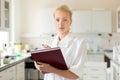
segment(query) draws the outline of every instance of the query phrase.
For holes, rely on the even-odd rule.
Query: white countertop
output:
[[[1,71],[12,66],[16,64],[18,64],[18,63],[23,61],[31,56],[30,54],[23,54],[19,57],[14,58],[16,59],[10,60],[9,64],[4,64],[0,65],[0,71]]]
[[[117,61],[113,59],[113,53],[104,53],[105,57],[106,56],[115,63],[120,66],[120,63]]]

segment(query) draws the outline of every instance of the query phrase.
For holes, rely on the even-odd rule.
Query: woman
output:
[[[55,47],[59,46],[61,48],[64,58],[69,69],[67,70],[63,70],[57,69],[46,63],[41,62],[37,62],[37,64],[35,61],[35,67],[40,71],[44,71],[51,72],[46,74],[45,73],[44,80],[78,80],[82,79],[83,65],[85,58],[86,53],[87,49],[86,51],[85,41],[82,39],[80,39],[74,36],[70,33],[70,28],[72,21],[72,13],[69,8],[65,5],[63,5],[59,7],[55,10],[54,17],[58,32],[58,34],[54,37],[47,41],[49,41],[48,43],[46,40],[46,45],[42,46],[45,48]]]

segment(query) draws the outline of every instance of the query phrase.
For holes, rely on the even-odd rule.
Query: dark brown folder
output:
[[[63,70],[67,70],[68,69],[65,61],[60,48],[58,47],[54,48],[51,48],[39,50],[31,51],[31,55],[34,61],[35,59],[36,62],[40,62],[38,61],[42,62],[47,63],[56,68]]]

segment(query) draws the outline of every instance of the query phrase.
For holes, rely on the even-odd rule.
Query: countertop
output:
[[[120,66],[120,62],[118,62],[118,61],[113,59],[113,53],[104,53],[105,57],[106,56],[115,63],[119,66]]]
[[[24,61],[30,57],[32,56],[29,54],[24,54],[20,57],[16,57],[16,59],[12,60],[11,60],[9,64],[5,64],[0,66],[0,71],[2,71],[6,69],[19,63],[23,61]],[[101,55],[105,55],[106,56],[115,63],[120,66],[120,63],[119,63],[113,59],[113,53],[108,53],[102,52],[104,53],[97,53],[99,54],[95,53],[87,53],[90,55],[97,55],[95,54],[99,55],[97,54]]]
[[[29,54],[22,54],[22,56],[18,57],[17,57],[13,60],[11,60],[9,64],[4,64],[0,65],[0,71],[2,71],[6,69],[19,63],[23,61],[24,61],[32,55]]]

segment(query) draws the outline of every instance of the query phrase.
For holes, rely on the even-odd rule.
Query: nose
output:
[[[63,23],[61,19],[58,23],[59,26],[62,25],[62,24]]]
[[[62,22],[61,19],[58,23],[59,25],[63,23]]]

